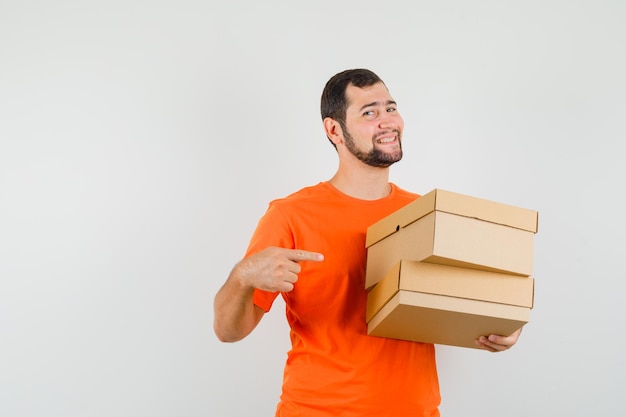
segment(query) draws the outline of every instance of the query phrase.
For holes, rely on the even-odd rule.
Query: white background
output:
[[[244,251],[257,221],[270,200],[333,176],[337,156],[322,132],[318,99],[326,79],[342,69],[366,66],[384,78],[405,120],[404,159],[391,169],[392,182],[421,194],[436,187],[537,210],[541,219],[535,241],[536,306],[516,348],[498,355],[471,349],[438,347],[443,416],[616,416],[626,414],[622,393],[626,383],[624,345],[626,228],[625,223],[623,144],[626,134],[626,2],[618,0],[436,1],[202,1],[198,0],[0,1],[0,415],[4,417],[273,416],[289,341],[280,302],[248,339],[232,345],[218,342],[212,331],[212,298]]]

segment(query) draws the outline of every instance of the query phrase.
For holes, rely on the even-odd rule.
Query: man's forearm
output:
[[[236,342],[246,337],[257,325],[263,315],[263,311],[254,305],[253,300],[254,289],[250,287],[245,287],[237,280],[235,276],[231,276],[215,296],[214,305],[214,330],[219,340],[223,342]]]

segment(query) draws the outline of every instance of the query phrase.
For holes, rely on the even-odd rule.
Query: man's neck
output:
[[[389,176],[389,168],[380,168],[366,167],[365,169],[353,170],[341,169],[341,166],[336,173],[329,181],[330,184],[345,194],[358,199],[367,200],[377,200],[388,196],[391,190],[388,178]]]

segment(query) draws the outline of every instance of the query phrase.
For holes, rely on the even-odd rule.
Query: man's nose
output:
[[[384,129],[395,129],[401,122],[401,120],[399,115],[386,113],[381,117],[380,123],[380,127]]]

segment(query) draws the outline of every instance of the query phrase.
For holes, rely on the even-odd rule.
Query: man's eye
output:
[[[394,108],[389,108],[388,107],[387,112],[391,113],[396,111],[398,109]]]
[[[369,110],[371,111],[366,111],[362,114],[365,116],[370,116],[374,115],[374,111],[373,111]]]

